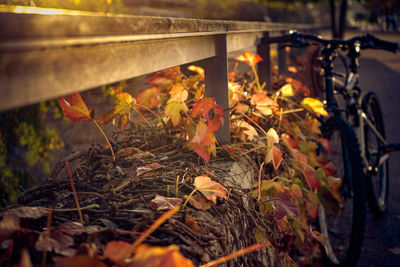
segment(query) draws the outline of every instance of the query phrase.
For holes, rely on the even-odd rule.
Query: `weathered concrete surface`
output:
[[[368,213],[364,244],[360,260],[358,266],[377,266],[394,267],[400,265],[400,152],[395,152],[391,154],[390,163],[390,201],[387,213],[381,218],[375,218],[370,212]],[[383,113],[388,142],[400,142],[400,52],[393,54],[389,52],[373,50],[363,51],[360,61],[360,83],[362,90],[368,90],[375,91],[378,95]],[[400,43],[400,35],[377,35],[378,37]]]

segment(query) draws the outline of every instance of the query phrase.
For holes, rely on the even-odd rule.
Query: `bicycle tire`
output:
[[[323,156],[332,161],[338,170],[337,176],[341,176],[343,180],[340,191],[344,200],[341,206],[342,215],[340,216],[326,214],[325,210],[321,204],[319,207],[318,225],[321,232],[326,238],[326,245],[327,251],[322,248],[324,259],[324,266],[356,266],[361,253],[361,249],[363,241],[366,213],[366,203],[365,180],[361,155],[357,139],[353,129],[348,122],[337,115],[328,119],[322,128],[324,137],[330,140],[330,144],[334,151]],[[350,224],[352,227],[345,227]]]
[[[389,161],[387,160],[376,170],[368,170],[366,175],[367,201],[372,212],[377,216],[382,216],[387,209],[389,196]],[[376,93],[370,92],[363,97],[362,108],[364,112],[375,127],[382,136],[386,139],[383,118],[378,99]],[[365,154],[370,166],[377,166],[381,158],[381,148],[383,144],[369,126],[365,124],[364,129],[364,140]]]

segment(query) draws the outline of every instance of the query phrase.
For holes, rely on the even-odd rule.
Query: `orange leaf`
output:
[[[314,113],[318,115],[322,115],[323,116],[328,117],[329,115],[326,110],[325,111],[324,105],[320,100],[313,98],[307,97],[303,99],[301,103],[302,106],[309,111]]]
[[[276,172],[279,167],[282,161],[282,153],[278,148],[274,147],[272,149],[273,158],[273,162],[272,160],[274,169]]]
[[[126,253],[128,253],[132,246],[132,244],[125,241],[111,241],[107,243],[104,253],[104,256],[114,262],[118,262],[125,254]]]
[[[187,67],[188,70],[198,73],[202,78],[203,81],[204,79],[204,74],[205,72],[203,68],[198,66],[192,65],[191,65]]]
[[[306,208],[308,213],[310,217],[314,219],[317,217],[318,211],[318,198],[316,194],[311,191],[310,190],[307,194],[307,198],[310,200],[306,202]]]
[[[210,177],[206,176],[197,176],[194,181],[194,185],[204,196],[215,204],[216,204],[217,196],[219,197],[226,198],[227,196],[227,189],[219,183],[212,181]]]
[[[179,253],[177,246],[173,245],[166,247],[153,247],[145,244],[141,244],[135,251],[135,254],[132,260],[129,264],[125,265],[127,267],[194,267],[192,261],[186,258]]]
[[[59,103],[64,114],[67,118],[73,121],[85,121],[87,122],[93,120],[94,114],[95,113],[93,108],[89,110],[79,93],[75,93],[67,97],[67,101],[62,97],[59,98]]]
[[[320,129],[321,123],[315,118],[310,117],[312,116],[308,116],[304,119],[303,124],[304,128],[312,135],[321,135],[321,131]]]
[[[121,93],[117,94],[117,103],[114,107],[114,108],[106,112],[99,116],[96,120],[99,124],[106,124],[113,120],[114,118],[119,117],[119,119],[118,128],[123,131],[129,119],[131,109],[133,104],[137,103],[136,102],[135,98],[134,98],[128,93]]]
[[[270,115],[275,111],[277,111],[279,107],[277,103],[272,99],[265,94],[263,93],[257,93],[251,96],[251,103],[262,115],[266,116]]]
[[[222,107],[216,104],[215,100],[216,99],[207,97],[204,97],[199,100],[196,103],[192,110],[191,114],[196,117],[200,117],[201,115],[205,118],[207,119],[208,127],[209,130],[214,132],[215,131],[219,128],[219,124],[224,124],[224,116]]]
[[[180,66],[176,66],[171,68],[165,69],[158,72],[152,73],[146,76],[150,79],[145,83],[147,84],[151,84],[157,86],[166,87],[170,85],[174,82],[181,79],[182,75],[180,71]]]
[[[208,163],[210,158],[211,152],[214,156],[216,152],[216,139],[213,132],[209,130],[208,129],[204,121],[200,120],[196,128],[195,133],[193,138],[188,144],[189,148],[193,149],[196,153]]]
[[[245,51],[243,54],[238,56],[234,59],[245,63],[252,67],[253,67],[258,63],[264,60],[257,54],[253,54],[253,53],[249,51]]]
[[[136,99],[138,103],[151,109],[152,108],[156,107],[160,102],[160,96],[159,98],[160,90],[158,87],[150,87],[152,88],[148,88],[140,93],[136,96]]]

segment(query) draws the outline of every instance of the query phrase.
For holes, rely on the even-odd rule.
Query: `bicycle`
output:
[[[334,151],[330,154],[323,150],[324,157],[332,161],[338,170],[337,177],[344,178],[340,190],[343,200],[341,217],[326,213],[323,205],[319,205],[318,216],[319,229],[325,237],[325,251],[323,248],[325,263],[330,266],[356,266],[360,255],[363,239],[366,214],[366,199],[373,213],[381,216],[387,208],[389,181],[388,165],[389,151],[399,150],[400,144],[390,144],[386,141],[383,120],[377,96],[372,92],[363,94],[358,85],[359,77],[358,71],[359,65],[358,60],[361,49],[381,49],[393,52],[397,51],[398,45],[377,38],[370,34],[354,37],[348,40],[324,39],[312,34],[304,34],[293,32],[289,34],[265,38],[263,43],[287,43],[283,46],[300,47],[306,47],[312,45],[321,45],[321,56],[319,60],[325,85],[325,94],[324,101],[326,108],[331,115],[326,121],[322,121],[322,129],[323,137],[328,139]],[[348,52],[349,65],[345,64],[346,68],[345,83],[335,79],[334,62],[339,50]]]

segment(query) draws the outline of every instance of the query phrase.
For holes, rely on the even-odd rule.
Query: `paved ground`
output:
[[[361,256],[358,266],[381,266],[389,267],[400,266],[400,152],[396,152],[391,154],[390,163],[390,204],[386,215],[382,218],[374,218],[371,213],[368,213],[365,238]],[[360,61],[360,85],[363,90],[371,90],[376,92],[380,100],[383,111],[388,140],[391,142],[400,142],[400,51],[395,55],[391,53],[382,51],[370,50],[362,53]],[[379,37],[400,43],[400,35],[376,35]]]

